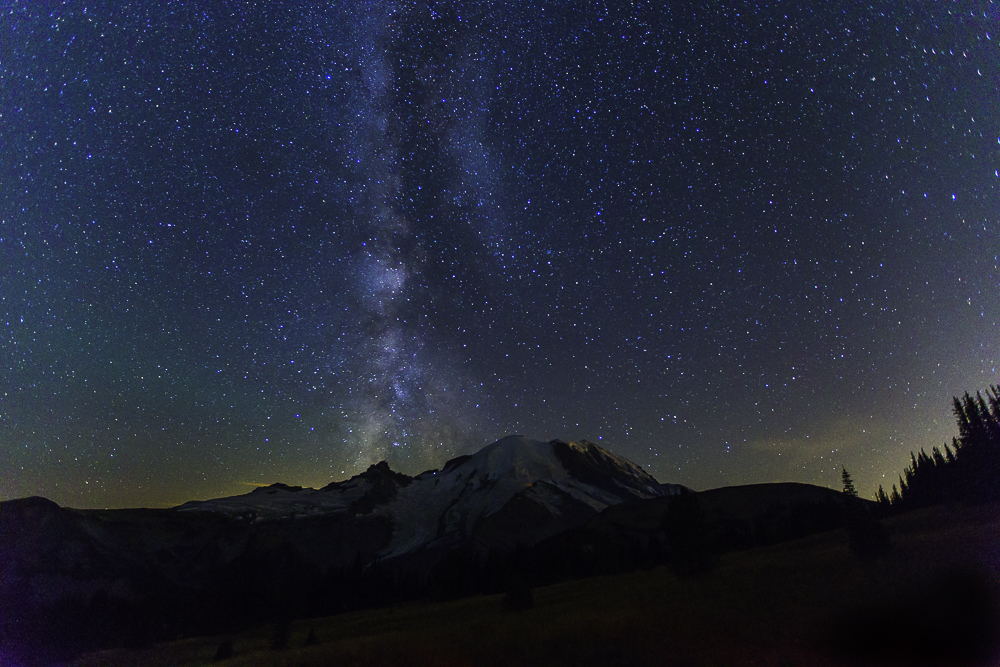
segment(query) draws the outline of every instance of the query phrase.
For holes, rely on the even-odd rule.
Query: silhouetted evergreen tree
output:
[[[902,502],[901,495],[895,483],[894,485],[893,483],[892,492],[890,496],[890,501],[891,505],[895,508],[900,506]]]
[[[846,468],[842,466],[842,473],[843,493],[848,496],[856,498],[858,497],[858,493],[856,490],[849,472]]]
[[[944,485],[941,483],[945,473],[943,468],[939,469],[935,459],[927,455],[922,449],[919,455],[914,455],[911,451],[911,462],[904,472],[906,480],[906,490],[903,496],[905,502],[909,509],[931,505],[943,500],[945,495]]]
[[[891,515],[893,513],[892,500],[890,495],[886,493],[882,485],[880,485],[876,494],[876,506],[875,511],[878,516],[883,517]]]
[[[939,469],[943,469],[944,465],[946,465],[946,461],[944,456],[938,447],[934,447],[932,451],[932,457],[935,467]]]
[[[957,448],[957,439],[953,438],[951,447],[947,444],[945,445],[946,455],[945,453],[946,463],[950,465],[955,463],[955,453],[954,453]]]

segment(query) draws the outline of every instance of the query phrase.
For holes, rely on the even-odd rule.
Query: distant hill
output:
[[[791,507],[802,504],[843,503],[843,494],[839,491],[803,483],[779,482],[725,487],[697,492],[698,501],[709,522],[731,520],[753,520],[784,511]],[[597,530],[613,527],[623,530],[646,532],[658,530],[669,503],[669,496],[645,501],[633,501],[610,507],[592,520],[587,527]]]

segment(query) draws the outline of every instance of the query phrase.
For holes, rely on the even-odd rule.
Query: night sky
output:
[[[896,480],[914,450],[942,445],[956,434],[950,397],[1000,382],[1000,7],[992,2],[579,3],[575,2],[110,2],[2,2],[0,53],[0,500],[38,494],[72,507],[168,506],[192,499],[236,494],[276,481],[316,487],[352,476],[380,459],[411,475],[516,432],[538,439],[589,439],[646,467],[657,479],[698,488],[789,479],[840,488],[839,465],[848,466],[863,496]]]

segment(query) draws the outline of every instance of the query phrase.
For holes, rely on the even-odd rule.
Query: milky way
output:
[[[395,469],[414,474],[507,435],[593,440],[638,463],[659,479],[698,488],[778,479],[838,486],[840,466],[847,466],[864,495],[893,482],[913,451],[939,446],[955,434],[950,398],[1000,381],[1000,64],[996,3],[713,3],[676,7],[668,3],[304,2],[79,3],[7,3],[0,30],[0,498],[39,494],[73,506],[163,505],[240,492],[273,481],[320,486],[386,458]]]
[[[482,66],[451,54],[434,57],[435,40],[416,35],[420,21],[446,21],[459,31],[467,30],[460,15],[441,16],[432,10],[394,3],[366,3],[345,9],[345,17],[352,28],[347,40],[346,66],[350,99],[346,113],[343,152],[351,166],[350,224],[357,229],[362,243],[352,254],[357,265],[350,271],[360,310],[354,319],[359,328],[353,361],[344,368],[344,412],[352,417],[343,443],[357,452],[356,463],[366,465],[391,456],[396,446],[431,465],[436,459],[435,446],[463,449],[472,435],[473,424],[482,423],[487,403],[470,375],[461,369],[462,358],[434,338],[428,309],[436,288],[428,283],[425,265],[436,260],[428,250],[426,239],[434,234],[434,208],[405,205],[420,198],[451,198],[462,211],[447,217],[444,224],[465,225],[481,231],[502,225],[496,206],[482,206],[493,198],[476,115],[489,112],[471,101],[481,98]],[[430,166],[443,173],[429,184],[409,173],[415,162],[412,145],[431,133],[435,154]],[[464,248],[471,256],[490,250],[488,244]],[[410,86],[401,88],[402,68],[409,69]],[[465,51],[473,47],[460,38],[451,46]]]

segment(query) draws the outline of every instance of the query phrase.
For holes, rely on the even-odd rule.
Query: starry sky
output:
[[[839,465],[848,466],[863,496],[896,479],[914,450],[941,445],[956,433],[949,400],[1000,381],[1000,8],[993,2],[558,2],[229,1],[119,2],[10,0],[0,3],[0,486],[0,500],[38,494],[72,507],[170,506],[191,499],[237,494],[276,481],[316,487],[354,475],[380,459],[412,475],[508,435],[592,440],[642,465],[659,480],[699,488],[787,479],[840,487]]]

